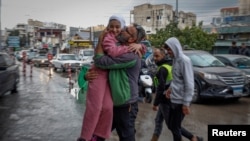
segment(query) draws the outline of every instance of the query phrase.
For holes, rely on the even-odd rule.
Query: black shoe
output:
[[[203,141],[203,138],[198,136],[197,137],[197,141]]]

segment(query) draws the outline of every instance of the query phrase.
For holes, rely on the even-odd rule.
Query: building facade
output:
[[[136,23],[142,25],[144,29],[145,29],[147,34],[154,34],[156,33],[156,29],[161,29],[166,27],[169,23],[174,21],[175,15],[174,16],[175,11],[173,10],[173,6],[166,4],[160,4],[154,5],[147,3],[145,4],[139,5],[134,7],[134,9],[130,11],[130,21],[134,20],[133,21],[133,23]],[[184,28],[187,26],[192,26],[193,23],[196,23],[196,15],[192,13],[186,13],[182,11],[181,10],[178,14],[178,27],[180,28]]]
[[[250,0],[240,0],[239,3],[239,14],[242,15],[250,15]]]

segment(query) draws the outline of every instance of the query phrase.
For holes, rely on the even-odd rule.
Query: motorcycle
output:
[[[144,99],[144,102],[149,103],[151,103],[153,98],[152,96],[153,90],[152,91],[153,85],[153,80],[148,69],[149,68],[142,68],[140,73],[139,80],[139,96]]]

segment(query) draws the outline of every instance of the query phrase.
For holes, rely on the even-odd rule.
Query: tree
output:
[[[200,22],[198,26],[193,25],[192,27],[186,27],[185,29],[181,30],[179,29],[175,23],[171,23],[168,25],[167,25],[165,29],[162,29],[156,30],[156,34],[151,35],[149,36],[149,40],[153,46],[157,47],[161,47],[164,43],[169,37],[177,37],[180,41],[182,45],[186,45],[191,48],[196,49],[202,50],[211,51],[214,44],[216,40],[218,35],[216,34],[209,34],[202,30],[202,22]]]

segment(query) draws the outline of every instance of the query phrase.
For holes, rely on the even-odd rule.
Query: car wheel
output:
[[[66,68],[65,68],[62,66],[61,65],[62,72],[66,72]]]
[[[200,96],[200,89],[198,84],[196,83],[195,82],[194,93],[192,100],[193,103],[199,103],[201,101]]]
[[[238,97],[230,99],[232,102],[237,102],[240,98],[241,97]]]
[[[152,101],[152,94],[148,93],[147,92],[145,99],[146,103],[151,103]]]
[[[11,94],[13,94],[17,93],[17,89],[19,81],[19,79],[20,78],[16,77],[15,83],[12,90],[11,89]]]
[[[54,71],[57,71],[56,65],[52,64],[50,65],[52,66]]]

